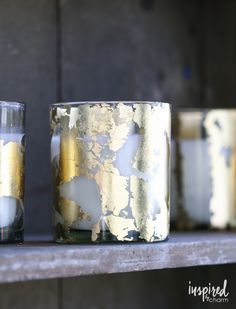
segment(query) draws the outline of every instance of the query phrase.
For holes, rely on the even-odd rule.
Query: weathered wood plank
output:
[[[43,281],[32,282],[32,281],[27,282],[4,284],[0,284],[0,308],[3,309],[40,309],[45,308],[56,309],[60,308],[58,305],[58,284],[57,280],[47,280]]]
[[[118,244],[114,245],[110,244],[104,245],[59,245],[51,243],[29,243],[19,246],[7,245],[1,247],[0,262],[0,282],[4,282],[61,277],[70,277],[82,275],[127,272],[140,271],[156,269],[183,267],[202,265],[208,265],[232,263],[236,263],[236,235],[233,233],[196,233],[190,234],[178,233],[172,235],[169,241],[153,244]]]
[[[205,16],[205,31],[203,34],[205,37],[205,47],[202,46],[203,50],[205,48],[206,83],[206,99],[205,104],[209,107],[235,107],[236,87],[236,56],[235,58],[236,50],[236,3],[234,0],[222,1],[219,0],[215,1],[210,0],[206,1]]]
[[[87,100],[105,100],[126,99],[130,100],[143,99],[169,101],[175,105],[182,106],[197,105],[199,101],[200,86],[198,64],[199,59],[198,50],[198,33],[199,13],[197,1],[183,1],[165,0],[149,1],[149,5],[144,5],[145,1],[135,0],[120,1],[96,0],[85,1],[66,0],[61,2],[62,74],[62,96],[64,101]]]
[[[51,217],[50,208],[51,204],[50,183],[51,176],[50,171],[49,140],[49,126],[48,103],[57,101],[57,61],[56,57],[57,53],[56,22],[56,0],[37,0],[39,1],[29,0],[22,1],[14,0],[0,0],[0,100],[26,101],[27,105],[27,124],[26,131],[27,139],[26,162],[26,230],[29,233],[38,233],[49,232],[51,228]]]
[[[159,308],[166,309],[173,308],[177,309],[188,308],[195,309],[204,308],[213,309],[217,307],[228,309],[235,308],[236,295],[233,293],[236,282],[236,265],[221,265],[219,266],[213,266],[195,267],[175,269],[168,269],[155,271],[121,274],[90,276],[63,279],[62,298],[63,308],[69,309],[86,308],[121,309],[125,308],[146,309]],[[224,278],[228,279],[227,290],[230,292],[229,297],[229,302],[224,304],[208,303],[203,303],[200,296],[196,297],[188,295],[188,284],[190,280],[194,286],[207,286],[209,282],[214,286],[222,286]],[[208,272],[213,273],[209,279]]]

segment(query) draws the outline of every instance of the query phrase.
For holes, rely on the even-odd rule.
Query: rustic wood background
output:
[[[0,285],[0,309],[6,309],[78,309],[83,308],[88,309],[159,309],[198,309],[202,308],[211,309],[235,309],[236,298],[235,291],[235,278],[234,276],[236,269],[235,265],[226,265],[221,267],[212,266],[208,267],[196,267],[185,269],[162,270],[136,273],[107,275],[88,276],[75,278],[46,280],[42,281],[32,281]],[[208,281],[220,286],[226,277],[228,281],[227,291],[229,292],[229,303],[221,304],[216,303],[212,304],[208,303],[203,303],[199,298],[188,294],[188,282],[198,285],[208,285]]]
[[[84,0],[0,0],[0,100],[18,100],[27,102],[27,137],[25,229],[27,234],[47,234],[51,232],[51,204],[48,108],[49,104],[57,101],[134,99],[162,100],[171,102],[173,106],[216,107],[234,107],[236,103],[236,1],[232,0],[221,1],[216,0]],[[88,277],[4,285],[0,285],[0,308],[78,308],[79,304],[85,308],[148,308],[168,308],[181,308],[189,303],[192,308],[198,308],[200,303],[187,297],[186,286],[189,279],[203,285],[210,279],[221,283],[222,278],[227,277],[232,287],[236,282],[235,276],[236,272],[235,265],[218,267],[209,267],[180,270],[168,270],[134,274]]]
[[[18,100],[27,102],[27,118],[26,207],[26,234],[49,233],[51,229],[51,206],[49,144],[49,121],[48,110],[49,104],[57,101],[135,99],[161,100],[171,102],[174,107],[188,106],[201,107],[219,106],[232,107],[236,104],[236,0],[221,1],[175,0],[65,0],[0,0],[0,100]]]

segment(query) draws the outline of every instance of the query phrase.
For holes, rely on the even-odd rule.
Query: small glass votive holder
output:
[[[171,221],[176,229],[190,229],[203,228],[223,229],[236,227],[236,118],[236,110],[232,109],[214,109],[206,110],[184,109],[173,113],[173,130],[172,153],[172,186]]]
[[[140,241],[153,242],[167,239],[169,231],[169,207],[170,129],[171,121],[169,104],[156,102],[127,102],[116,101],[112,102],[81,102],[52,104],[50,109],[51,139],[51,160],[53,169],[54,197],[55,241],[59,243],[78,243],[87,242]]]
[[[0,243],[23,242],[24,238],[23,234],[24,232],[24,168],[25,146],[25,105],[24,103],[0,101]]]

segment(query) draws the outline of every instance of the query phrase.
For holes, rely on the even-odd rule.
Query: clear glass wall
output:
[[[25,104],[14,102],[4,102],[0,101],[0,242],[23,242],[24,220],[24,166],[25,144]]]

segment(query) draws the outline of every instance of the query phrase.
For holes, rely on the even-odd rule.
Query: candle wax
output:
[[[116,151],[113,166],[119,171],[120,175],[128,177],[134,176],[149,182],[149,188],[147,191],[148,199],[151,205],[150,213],[158,208],[162,209],[166,209],[166,202],[165,197],[167,194],[166,181],[167,183],[167,168],[165,164],[159,165],[153,170],[151,174],[147,173],[143,173],[133,167],[133,162],[142,138],[142,136],[138,134],[133,134],[128,136],[126,141],[122,147]],[[91,220],[80,220],[77,224],[73,224],[73,227],[82,230],[90,230],[94,224],[98,222],[102,215],[100,192],[95,180],[87,178],[83,176],[75,177],[70,181],[61,185],[60,188],[60,195],[64,198],[69,199],[77,203],[81,207],[83,211],[91,215]],[[55,162],[55,159],[59,164],[60,144],[60,135],[56,136],[53,136],[51,142],[51,160]],[[161,211],[157,216],[158,227],[162,232],[167,234],[169,214],[167,210],[165,211]],[[101,138],[97,135],[96,141],[101,143],[101,146],[104,146],[104,151],[101,152],[100,162],[106,161],[107,157],[106,147],[104,145],[104,141],[107,142],[107,139]],[[165,150],[162,154],[163,156],[167,156],[166,142],[165,138],[157,136],[157,143]],[[92,142],[88,137],[83,139],[85,141]],[[107,228],[104,226],[103,230]]]
[[[83,230],[90,230],[94,224],[98,222],[102,215],[101,202],[100,192],[95,180],[87,178],[83,176],[74,177],[71,181],[60,186],[60,193],[63,198],[69,199],[74,201],[81,207],[83,211],[91,215],[91,220],[80,220],[78,224],[74,224],[73,227]],[[140,136],[136,134],[129,136],[125,144],[118,151],[116,155],[116,159],[114,163],[114,167],[118,169],[121,175],[128,176],[134,175],[135,171],[132,167],[132,161],[137,150],[140,142]],[[51,142],[51,161],[59,160],[60,146],[60,136],[58,135],[52,137]],[[101,163],[106,160],[108,154],[105,146],[100,159]],[[96,139],[103,146],[104,142],[107,142],[107,138],[104,138],[104,136],[97,136]],[[91,138],[86,137],[82,140],[89,142],[91,142]]]
[[[0,228],[10,226],[14,221],[17,211],[17,206],[18,200],[12,197],[8,196],[0,196]],[[24,135],[25,134],[13,133],[0,133],[0,140],[3,140],[5,144],[9,142],[15,142],[21,144],[22,139]],[[1,156],[0,159],[1,161]]]
[[[183,204],[188,216],[192,219],[197,223],[204,224],[208,224],[210,220],[210,213],[209,202],[211,195],[210,165],[209,155],[207,149],[208,149],[208,145],[206,140],[188,140],[180,142],[180,149],[182,157],[182,170]]]

